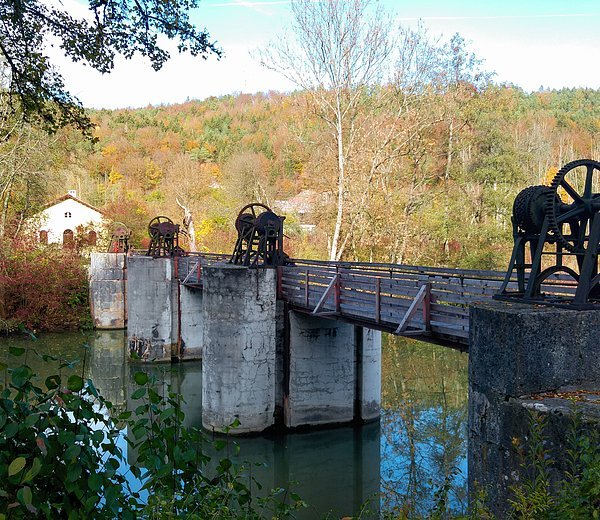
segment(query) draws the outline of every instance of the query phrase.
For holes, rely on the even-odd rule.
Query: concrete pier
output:
[[[128,296],[127,301],[128,323],[127,331],[130,356],[145,361],[170,361],[172,356],[177,354],[178,329],[177,324],[177,281],[174,277],[173,259],[169,258],[156,258],[141,256],[133,256],[128,258]]]
[[[506,516],[511,486],[521,480],[520,469],[519,445],[527,447],[530,409],[546,415],[549,425],[545,446],[551,453],[557,468],[566,467],[568,424],[574,417],[574,407],[544,405],[544,393],[571,389],[600,390],[600,311],[583,311],[498,302],[490,302],[472,307],[470,319],[469,378],[469,468],[468,473],[470,493],[485,491],[489,508],[499,519]],[[583,415],[583,420],[592,428],[600,428],[600,417],[595,418]],[[557,477],[564,477],[558,470]]]
[[[178,318],[179,322],[178,324],[180,332],[178,340],[178,356],[180,360],[184,360],[201,359],[203,350],[203,293],[202,289],[189,287],[180,284],[179,288],[178,309],[179,314]]]
[[[124,329],[127,323],[126,304],[126,286],[127,272],[126,255],[122,253],[92,253],[90,269],[90,297],[91,313],[95,329]]]
[[[375,420],[379,417],[379,410],[381,390],[381,332],[361,328],[339,320],[303,314],[293,311],[289,313],[289,381],[284,404],[285,426],[290,427],[307,426]]]
[[[128,324],[128,339],[130,354],[144,361],[169,361],[173,358],[180,360],[201,359],[203,343],[203,317],[202,306],[203,294],[201,289],[182,285],[177,275],[177,258],[155,258],[143,256],[133,256],[128,258],[128,291],[127,306],[129,319]]]
[[[127,350],[129,358],[146,362],[163,362],[204,358],[203,423],[208,430],[220,430],[238,419],[242,424],[233,433],[260,432],[272,426],[294,428],[378,420],[380,411],[381,377],[381,333],[338,320],[291,311],[283,301],[276,301],[277,271],[273,269],[255,269],[227,264],[204,265],[201,284],[184,285],[177,272],[187,273],[189,258],[159,258],[105,254],[96,256],[93,264],[92,291],[97,301],[123,301],[123,314],[127,314]],[[102,314],[104,322],[114,324],[107,311]],[[108,305],[96,304],[97,315],[101,309],[114,309]],[[127,261],[127,289],[122,273]],[[112,289],[109,299],[103,286]]]
[[[241,425],[230,433],[236,434],[262,431],[274,424],[275,398],[276,327],[276,271],[272,269],[252,269],[226,264],[217,264],[203,268],[203,329],[204,345],[202,375],[203,381],[203,400],[202,423],[205,428],[218,431],[238,419]]]

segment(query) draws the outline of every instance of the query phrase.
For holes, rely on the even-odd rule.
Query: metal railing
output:
[[[312,261],[297,259],[290,265],[279,268],[279,296],[292,306],[317,316],[337,316],[370,327],[401,335],[425,336],[432,339],[466,345],[469,337],[469,305],[476,302],[489,301],[499,291],[506,273],[484,270],[470,270],[375,263],[361,263]],[[575,281],[563,275],[557,274],[550,277],[542,286],[542,291],[554,294],[573,295],[575,290]],[[516,290],[516,278],[509,283],[509,289]]]

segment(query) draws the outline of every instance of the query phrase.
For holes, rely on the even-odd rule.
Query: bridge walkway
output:
[[[293,259],[291,264],[278,268],[278,297],[295,310],[312,315],[345,320],[369,328],[394,334],[467,349],[469,336],[469,304],[490,300],[500,289],[506,273],[489,270],[472,270],[379,263],[353,262],[337,262]],[[207,264],[229,260],[229,255],[195,253],[178,259],[177,276],[185,286],[198,288],[202,287],[202,267]],[[543,284],[542,291],[553,294],[574,295],[575,283],[561,274],[554,274]],[[516,279],[507,288],[516,291]]]

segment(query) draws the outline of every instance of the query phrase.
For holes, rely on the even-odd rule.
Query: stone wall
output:
[[[555,454],[558,468],[565,466],[567,427],[573,412],[555,402],[552,406],[543,403],[546,396],[564,389],[600,391],[600,311],[581,311],[558,308],[499,302],[491,302],[472,306],[470,318],[469,375],[469,487],[471,492],[485,490],[490,508],[500,518],[505,517],[511,486],[520,481],[521,449],[527,442],[531,410],[536,410],[548,417],[549,426],[547,444]],[[592,429],[597,427],[594,417],[587,414],[583,419]]]

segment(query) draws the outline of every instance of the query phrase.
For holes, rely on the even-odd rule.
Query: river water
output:
[[[466,510],[467,355],[454,350],[384,334],[382,352],[382,406],[380,422],[357,427],[341,427],[310,432],[236,439],[241,447],[239,459],[263,463],[253,474],[266,488],[290,487],[310,505],[300,518],[321,518],[328,513],[334,518],[357,515],[365,503],[371,513],[362,517],[376,517],[383,512],[406,516],[422,516],[437,503],[442,488],[450,489],[448,499],[451,510],[458,513]],[[201,362],[146,367],[126,364],[124,331],[97,331],[88,333],[44,334],[35,339],[25,335],[0,340],[0,359],[10,364],[16,362],[7,353],[9,345],[28,346],[55,357],[68,360],[82,359],[87,350],[86,372],[106,399],[119,407],[125,407],[134,388],[133,374],[143,368],[152,372],[184,396],[185,424],[201,426]],[[43,378],[56,372],[56,368],[33,356],[28,356],[28,364]]]

